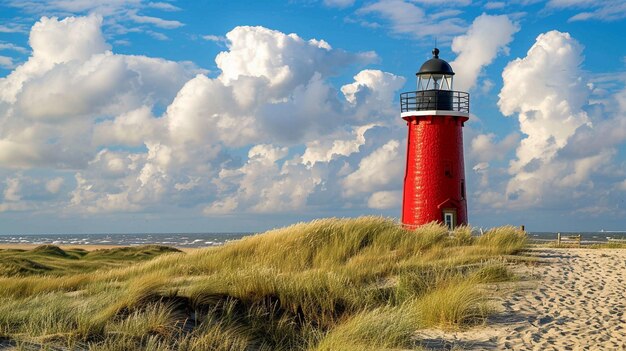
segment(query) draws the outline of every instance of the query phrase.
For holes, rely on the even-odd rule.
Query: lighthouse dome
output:
[[[446,75],[450,76],[455,74],[452,69],[452,67],[444,60],[438,58],[439,50],[435,47],[432,52],[434,57],[423,63],[416,75],[434,74],[439,75],[439,74]]]

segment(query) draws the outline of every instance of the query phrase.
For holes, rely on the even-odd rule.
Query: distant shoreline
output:
[[[8,245],[35,245],[33,246],[17,246],[21,248],[49,244],[65,247],[79,247],[89,250],[118,247],[149,245],[160,245],[179,248],[199,248],[215,246],[220,246],[227,242],[240,239],[255,234],[247,232],[239,233],[151,233],[103,234],[44,234],[40,235],[28,234],[20,235],[16,234],[6,235],[0,235],[0,247]],[[581,244],[585,245],[602,244],[610,242],[609,238],[626,238],[626,232],[570,232],[562,231],[562,235],[582,234]],[[555,242],[557,238],[557,232],[537,232],[527,231],[529,243],[540,245]]]
[[[21,243],[2,243],[0,246],[0,250],[9,249],[27,250],[31,250],[40,246],[45,245],[51,245],[56,246],[64,250],[77,249],[82,249],[88,251],[103,250],[119,248],[130,247],[137,247],[143,245],[113,245],[85,244],[68,244],[70,245],[62,244],[59,245],[55,244],[43,244]],[[191,252],[200,249],[205,248],[212,247],[214,246],[198,247],[191,248],[187,247],[179,247],[172,245],[164,245],[175,248],[184,252]]]
[[[240,239],[251,234],[249,233],[212,233],[154,234],[146,233],[134,234],[130,233],[128,234],[68,234],[20,235],[15,234],[9,235],[0,235],[0,245],[27,244],[39,245],[50,244],[60,246],[75,246],[79,245],[83,247],[90,245],[94,245],[98,247],[105,247],[153,245],[160,245],[181,248],[192,248],[216,246],[220,246],[227,242]]]

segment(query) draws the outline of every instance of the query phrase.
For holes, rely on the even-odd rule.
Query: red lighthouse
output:
[[[453,91],[453,80],[454,72],[449,64],[438,57],[439,51],[436,47],[433,51],[433,58],[425,62],[417,73],[417,91],[401,93],[401,116],[408,124],[408,138],[402,212],[402,222],[405,227],[411,228],[434,221],[443,223],[451,229],[459,225],[467,224],[467,213],[463,149],[462,127],[469,118],[469,94],[465,92]]]

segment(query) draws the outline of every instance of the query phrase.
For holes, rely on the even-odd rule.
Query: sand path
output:
[[[488,326],[461,332],[424,331],[417,335],[423,346],[436,350],[460,349],[465,350],[626,350],[626,250],[609,249],[538,249],[530,252],[541,260],[536,264],[521,268],[519,273],[525,278],[510,289],[505,288],[497,302],[501,307],[501,312],[488,321]]]

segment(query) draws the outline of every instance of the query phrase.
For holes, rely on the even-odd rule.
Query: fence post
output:
[[[561,233],[557,233],[557,243],[560,247],[561,241]]]

